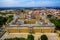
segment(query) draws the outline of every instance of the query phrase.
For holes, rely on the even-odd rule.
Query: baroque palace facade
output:
[[[24,13],[20,13],[19,15],[14,16],[12,21],[6,26],[6,31],[9,33],[54,33],[55,28],[54,24],[50,22],[46,15],[46,13],[42,12],[41,14],[39,10],[34,11],[28,10],[29,11],[25,11],[27,12],[23,14]]]

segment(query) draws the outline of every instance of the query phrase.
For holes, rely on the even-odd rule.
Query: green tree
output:
[[[34,40],[34,36],[32,35],[28,35],[27,40]]]
[[[54,15],[49,14],[48,16],[47,14],[47,18],[50,18]]]
[[[48,40],[48,39],[46,35],[42,35],[41,38],[41,40]]]
[[[0,15],[0,27],[1,27],[6,24],[7,20],[7,18],[5,17],[1,17]]]

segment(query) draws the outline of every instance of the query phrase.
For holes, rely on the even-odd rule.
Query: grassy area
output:
[[[60,25],[60,21],[57,19],[52,19],[52,18],[49,20],[57,26],[58,25]]]
[[[11,15],[7,17],[7,23],[11,22],[13,19],[13,15]]]
[[[9,38],[3,40],[27,40],[24,38],[19,38],[15,37],[17,38],[11,38],[7,39]]]
[[[50,18],[49,20],[53,23],[55,24],[57,30],[58,28],[60,31],[60,20],[59,20],[55,18]]]
[[[60,30],[60,20],[59,20],[56,18],[52,18],[53,15],[47,15],[47,19],[48,17],[50,21],[55,24],[56,28],[56,29]]]

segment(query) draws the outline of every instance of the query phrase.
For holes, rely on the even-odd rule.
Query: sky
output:
[[[60,0],[0,0],[0,7],[60,7]]]

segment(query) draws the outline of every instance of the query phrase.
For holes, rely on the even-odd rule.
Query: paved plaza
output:
[[[16,37],[21,38],[19,37],[27,38],[27,35],[30,33],[8,33],[10,34],[6,33],[5,33],[0,40],[4,40],[6,38],[14,38]],[[58,40],[57,34],[55,33],[34,33],[36,34],[31,34],[33,35],[35,40],[39,40],[37,39],[41,37],[41,35],[45,34],[46,36],[47,34],[48,40]]]

